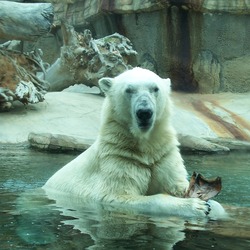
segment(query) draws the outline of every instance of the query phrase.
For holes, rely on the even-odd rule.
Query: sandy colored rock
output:
[[[68,93],[67,91],[49,93],[45,95],[45,102],[26,106],[15,102],[14,108],[9,112],[1,113],[0,118],[0,143],[15,143],[26,142],[30,133],[37,133],[38,143],[43,148],[59,148],[60,150],[64,148],[77,148],[82,142],[81,140],[90,142],[95,140],[97,136],[100,123],[100,117],[101,109],[104,97],[96,94],[73,92],[73,86]],[[174,103],[173,118],[173,123],[178,133],[183,149],[208,151],[212,152],[223,151],[230,149],[240,150],[249,149],[250,139],[250,115],[249,111],[250,101],[250,93],[240,94],[227,93],[210,95],[190,94],[177,93],[173,92],[172,97]],[[45,142],[39,142],[39,134],[44,135],[44,133],[48,135],[42,138]],[[83,88],[76,87],[76,89],[83,91]],[[89,88],[85,91],[92,91]],[[81,137],[80,141],[75,140]]]
[[[44,133],[59,134],[71,136],[81,136],[85,138],[96,138],[99,127],[100,110],[103,98],[97,95],[65,92],[53,92],[45,95],[45,102],[26,106],[16,103],[12,111],[0,114],[0,141],[3,143],[15,143],[27,141],[30,132],[39,133]]]

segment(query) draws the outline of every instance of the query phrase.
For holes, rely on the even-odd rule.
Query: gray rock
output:
[[[47,150],[52,151],[83,151],[87,149],[94,141],[94,139],[90,139],[86,138],[69,136],[65,135],[46,133],[30,133],[28,137],[28,140],[31,146],[35,148]]]
[[[207,141],[221,145],[230,149],[231,150],[244,150],[249,151],[250,149],[250,143],[249,141],[245,141],[237,140],[230,138],[207,138]]]
[[[202,151],[210,153],[227,152],[231,150],[228,147],[222,146],[216,143],[210,142],[204,139],[193,136],[187,135],[178,134],[178,138],[181,145],[181,149],[184,151]]]

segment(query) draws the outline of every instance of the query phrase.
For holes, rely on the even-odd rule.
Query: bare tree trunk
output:
[[[39,48],[33,52],[25,54],[7,49],[10,45],[8,42],[0,46],[0,74],[2,78],[0,82],[0,111],[9,110],[16,99],[24,104],[40,102],[44,100],[44,94],[45,90],[54,91],[60,91],[67,87],[76,83],[83,83],[89,86],[98,86],[98,81],[101,77],[108,76],[113,77],[132,67],[128,63],[131,56],[138,54],[133,49],[129,40],[125,37],[116,33],[112,35],[96,40],[92,38],[92,34],[89,30],[85,30],[83,34],[76,33],[72,26],[62,23],[62,32],[64,41],[64,45],[61,49],[61,55],[53,65],[46,70],[42,61]],[[36,72],[44,72],[37,76]]]
[[[7,39],[35,41],[40,37],[50,31],[52,24],[54,15],[53,10],[52,4],[48,3],[20,3],[5,1],[0,1],[0,38]]]
[[[98,80],[102,77],[106,76],[113,77],[132,67],[129,64],[129,60],[133,58],[131,56],[138,54],[133,50],[131,42],[125,37],[117,33],[97,40],[93,39],[90,30],[85,30],[83,34],[75,32],[73,27],[65,23],[62,23],[62,31],[64,43],[63,47],[61,49],[61,55],[53,65],[46,71],[45,79],[50,85],[49,91],[59,91],[71,85],[78,83],[82,83],[88,86],[98,86]]]

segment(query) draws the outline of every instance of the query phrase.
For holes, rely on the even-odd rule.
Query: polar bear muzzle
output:
[[[152,123],[152,120],[153,110],[146,108],[141,108],[136,111],[136,115],[138,123],[139,128],[143,129],[141,130],[146,130],[151,127]]]
[[[154,110],[152,101],[150,99],[146,94],[145,96],[141,96],[137,101],[135,107],[135,113],[136,119],[138,126],[141,130],[146,131],[151,128],[152,125],[154,120]]]

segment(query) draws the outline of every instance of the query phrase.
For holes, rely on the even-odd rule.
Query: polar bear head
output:
[[[106,105],[104,105],[104,117],[108,113],[112,118],[114,120],[130,129],[133,134],[138,136],[144,133],[149,133],[154,127],[156,123],[165,120],[169,115],[170,102],[169,98],[170,90],[170,79],[163,79],[149,70],[136,67],[121,74],[114,78],[105,77],[99,80],[99,86],[106,96]]]

